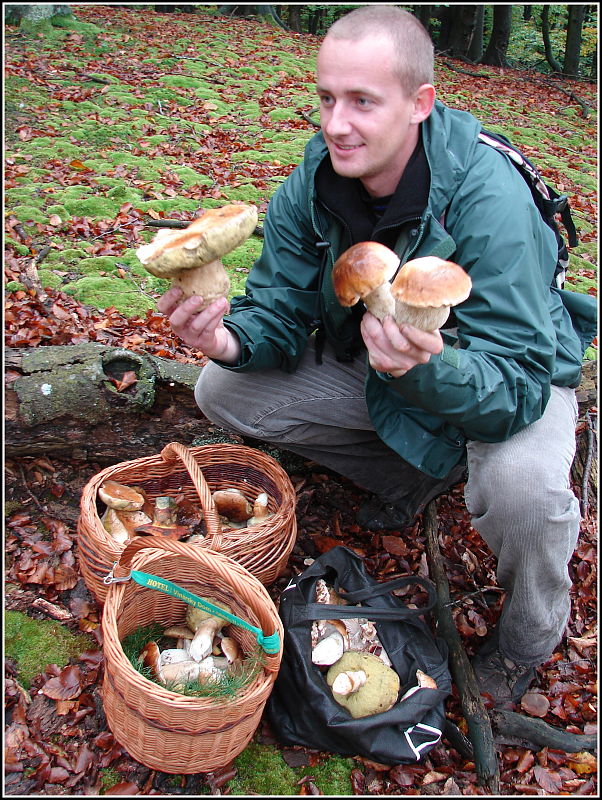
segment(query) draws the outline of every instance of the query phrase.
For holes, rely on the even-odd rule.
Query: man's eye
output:
[[[326,95],[323,95],[319,97],[321,104],[326,105],[328,105],[332,103],[332,99],[331,97]]]
[[[370,101],[366,98],[361,97],[357,99],[357,102],[359,106],[364,107],[368,106]]]

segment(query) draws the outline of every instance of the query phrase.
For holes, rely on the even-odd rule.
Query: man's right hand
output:
[[[202,298],[197,296],[190,297],[182,301],[182,290],[173,286],[158,301],[158,309],[167,316],[174,331],[184,342],[195,349],[201,350],[208,358],[222,361],[229,364],[234,364],[240,356],[240,344],[238,338],[223,325],[223,317],[229,310],[229,304],[226,298],[219,298],[200,312],[198,310],[202,303]]]

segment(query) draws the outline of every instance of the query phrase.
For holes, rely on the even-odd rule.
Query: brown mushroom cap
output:
[[[435,307],[455,305],[463,301],[469,296],[472,285],[471,279],[460,265],[434,256],[428,256],[408,261],[399,272],[392,283],[391,290],[394,298],[412,306],[425,307]]]
[[[98,493],[101,500],[110,508],[118,510],[125,510],[132,511],[142,509],[145,499],[141,493],[126,485],[110,480],[105,480],[98,490]]]
[[[335,293],[341,305],[345,307],[352,306],[375,290],[380,285],[387,282],[392,278],[399,266],[399,258],[396,253],[378,242],[367,241],[358,243],[347,249],[337,260],[333,268],[332,277]]]
[[[258,214],[255,206],[234,204],[207,210],[184,230],[173,231],[165,229],[160,229],[153,241],[138,248],[135,254],[148,271],[159,277],[172,278],[183,270],[198,268],[218,260],[223,256],[240,245],[251,235],[257,224]]]

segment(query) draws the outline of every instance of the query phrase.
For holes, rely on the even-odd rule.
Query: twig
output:
[[[485,786],[493,794],[499,794],[499,767],[495,750],[490,720],[483,703],[477,681],[448,607],[450,601],[449,584],[444,568],[438,540],[437,502],[433,500],[428,504],[423,513],[423,528],[425,535],[429,567],[437,589],[437,600],[436,613],[439,630],[448,645],[451,671],[460,696],[462,708],[474,754],[475,769],[479,783]]]
[[[20,464],[18,464],[22,479],[24,488],[27,493],[39,510],[45,513],[46,510],[39,501],[33,494],[29,488],[27,480],[23,466]]]
[[[491,75],[487,73],[480,72],[476,72],[460,68],[444,60],[439,60],[439,62],[451,70],[474,77],[480,77],[490,79]]]
[[[581,488],[581,513],[582,517],[586,518],[589,508],[589,481],[591,473],[594,449],[594,436],[590,413],[589,410],[585,415],[587,439],[587,448]]]
[[[135,224],[139,220],[132,220],[122,224],[114,228],[110,229],[91,239],[88,241],[94,241],[116,232],[130,225]]]
[[[319,108],[312,108],[308,114],[302,110],[298,110],[298,112],[302,117],[304,119],[309,123],[315,127],[320,128],[322,123],[316,121],[312,119],[310,115],[317,112]]]

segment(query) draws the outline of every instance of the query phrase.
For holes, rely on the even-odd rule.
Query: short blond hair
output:
[[[428,32],[414,15],[395,6],[369,5],[354,10],[337,19],[325,34],[327,38],[343,39],[357,41],[371,34],[381,34],[390,38],[397,54],[397,64],[395,68],[404,89],[408,95],[413,94],[421,84],[434,84],[434,47]]]

